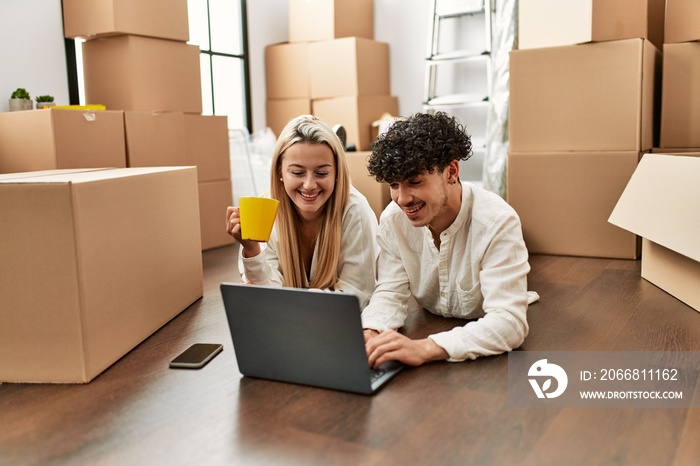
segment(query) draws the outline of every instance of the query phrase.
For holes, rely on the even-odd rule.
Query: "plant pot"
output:
[[[55,105],[55,102],[37,102],[36,105],[36,109],[41,109],[50,107]]]
[[[28,99],[9,99],[9,107],[10,111],[14,111],[33,110],[33,104],[32,100]]]

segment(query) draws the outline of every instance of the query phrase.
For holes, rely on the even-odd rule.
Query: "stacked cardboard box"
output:
[[[666,0],[521,0],[522,5],[518,13],[518,22],[519,28],[518,45],[519,49],[537,48],[635,38],[647,38],[660,50],[664,39],[664,12]]]
[[[382,212],[391,201],[389,185],[386,183],[379,183],[368,172],[367,160],[371,153],[367,151],[359,152],[346,152],[346,158],[353,186],[359,190],[367,199],[378,220]]]
[[[86,40],[83,44],[83,54],[86,102],[104,104],[108,109],[121,110],[152,110],[202,113],[199,48],[186,43],[189,38],[187,0],[106,0],[97,2],[90,0],[65,0],[63,4],[64,24],[64,33],[67,38],[81,38]]]
[[[226,118],[202,115],[200,48],[186,43],[189,37],[187,0],[63,0],[65,37],[87,39],[83,44],[83,56],[86,99],[88,103],[105,105],[109,110],[121,110],[124,114],[125,152],[126,166],[133,167],[194,165],[208,174],[199,176],[201,210],[202,250],[233,243],[233,239],[220,227],[226,206],[232,204],[232,194]],[[212,189],[212,183],[217,183],[217,189]]]
[[[663,74],[660,134],[660,146],[652,149],[653,154],[644,155],[610,217],[609,222],[642,236],[642,259],[641,276],[700,312],[700,293],[697,286],[700,275],[700,251],[697,239],[700,232],[700,194],[697,181],[700,177],[700,100],[696,97],[700,90],[700,25],[697,21],[700,11],[700,4],[694,0],[666,0],[665,31],[663,49]]]
[[[72,110],[54,109],[0,113],[0,173],[12,173],[54,169],[75,168],[126,167],[124,120],[124,111],[94,111],[80,112]]]
[[[341,124],[346,128],[348,145],[354,145],[357,150],[369,150],[371,142],[371,124],[385,113],[398,114],[398,99],[390,94],[389,45],[373,40],[374,7],[373,0],[289,0],[289,42],[271,45],[266,48],[267,124],[277,136],[289,120],[300,114],[311,113],[332,125]]]
[[[641,155],[651,149],[657,139],[661,54],[652,41],[658,42],[663,25],[663,0],[581,0],[566,3],[540,0],[522,0],[519,6],[521,49],[510,53],[510,89],[509,154],[507,199],[520,215],[526,244],[531,253],[635,259],[639,256],[639,240],[635,234],[610,224],[608,218],[636,167]],[[547,27],[551,24],[568,24],[559,31]],[[574,4],[577,14],[569,15]],[[571,31],[584,31],[572,36]]]
[[[700,2],[689,0],[667,0],[665,39],[663,47],[663,74],[660,146],[662,150],[673,151],[694,149],[700,151],[700,91],[700,24],[697,20],[700,16]]]
[[[277,138],[289,120],[299,115],[311,113],[311,101],[309,89],[308,44],[304,42],[290,43],[273,44],[265,48],[266,98],[266,121]]]

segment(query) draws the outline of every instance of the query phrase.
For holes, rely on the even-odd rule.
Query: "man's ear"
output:
[[[450,163],[446,168],[447,171],[448,169],[448,181],[452,182],[454,181],[455,182],[459,181],[459,168],[460,170],[459,162],[458,160],[454,160],[450,162]]]

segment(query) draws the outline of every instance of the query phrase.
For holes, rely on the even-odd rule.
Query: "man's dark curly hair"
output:
[[[453,160],[467,160],[472,154],[471,140],[464,128],[456,119],[443,112],[436,112],[435,114],[417,113],[403,120],[397,121],[371,145],[372,152],[368,162],[369,173],[379,182],[402,182],[413,178],[427,171],[433,173],[436,169],[441,173]]]

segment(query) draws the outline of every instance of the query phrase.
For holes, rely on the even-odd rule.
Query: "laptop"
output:
[[[364,394],[374,393],[396,375],[405,365],[396,361],[388,361],[377,369],[371,369],[368,364],[363,335],[360,304],[356,296],[344,293],[292,288],[279,288],[244,284],[222,283],[220,287],[240,373],[245,376]]]

